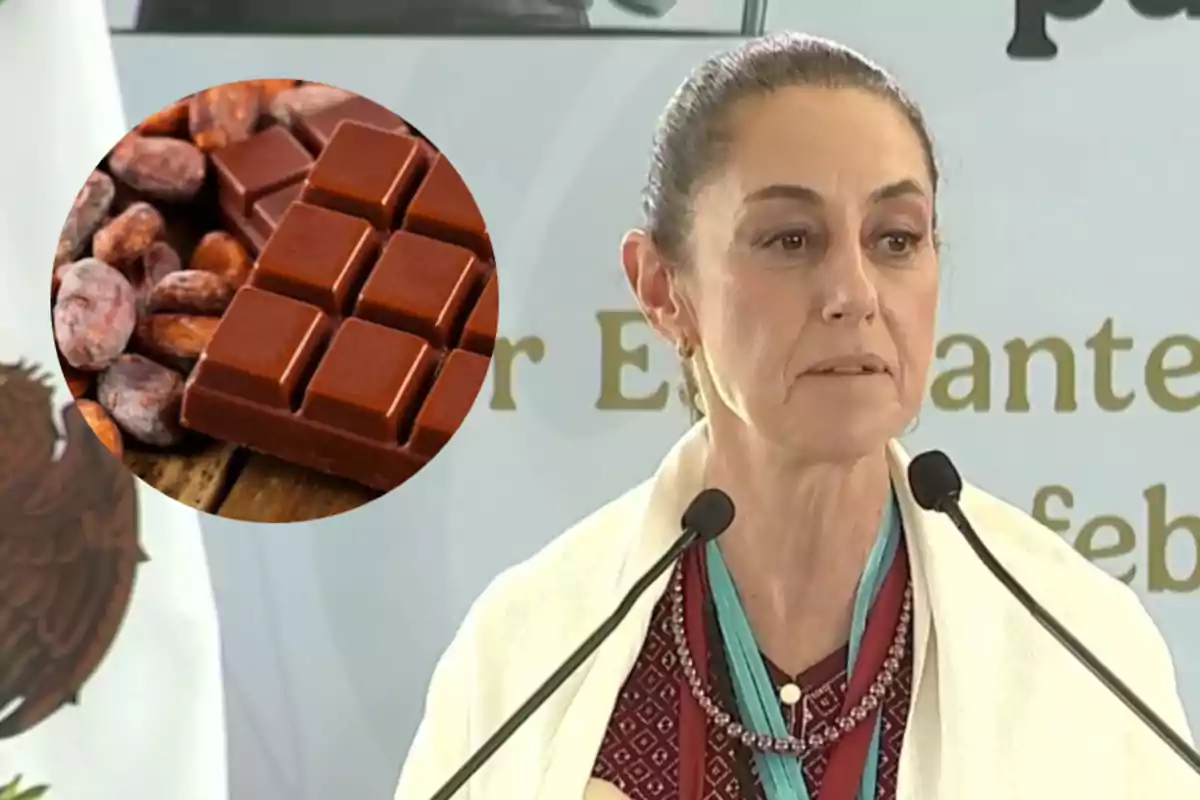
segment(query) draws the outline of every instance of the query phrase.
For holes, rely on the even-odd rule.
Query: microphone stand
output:
[[[949,516],[984,565],[1030,614],[1049,633],[1108,689],[1116,696],[1198,774],[1200,774],[1200,754],[1179,734],[1144,702],[1085,646],[1033,598],[1029,593],[999,562],[982,542],[956,500],[951,496],[938,504],[940,510]]]
[[[656,563],[630,588],[616,608],[566,660],[447,781],[430,800],[450,800],[495,753],[603,643],[630,612],[642,595],[690,547],[702,538],[702,532],[689,527]]]

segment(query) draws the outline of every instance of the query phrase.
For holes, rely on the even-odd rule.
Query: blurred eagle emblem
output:
[[[0,363],[0,739],[11,738],[35,727],[63,706],[78,703],[83,686],[95,672],[114,641],[130,602],[136,570],[146,558],[140,547],[135,479],[95,436],[73,402],[62,408],[62,433],[54,420],[54,391],[45,374],[21,361],[15,364]]]

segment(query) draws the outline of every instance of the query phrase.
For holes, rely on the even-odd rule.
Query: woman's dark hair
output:
[[[645,229],[662,255],[673,264],[686,264],[692,205],[697,189],[721,167],[731,140],[730,124],[736,108],[746,100],[795,86],[856,89],[869,92],[894,105],[906,118],[921,142],[935,193],[939,178],[932,141],[920,110],[886,71],[851,49],[821,38],[791,32],[757,38],[734,50],[711,57],[697,68],[673,95],[659,121],[652,147],[652,159],[642,201]],[[696,418],[702,417],[696,380],[689,364],[685,363],[685,400]]]

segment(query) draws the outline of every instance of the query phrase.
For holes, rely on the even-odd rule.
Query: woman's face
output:
[[[698,346],[696,366],[713,426],[739,422],[762,438],[800,455],[825,461],[855,458],[877,449],[911,423],[920,405],[930,360],[938,289],[938,261],[933,232],[933,186],[920,140],[902,114],[886,101],[859,90],[797,87],[744,103],[732,121],[732,143],[724,166],[696,193],[693,203],[689,266],[666,271],[667,290],[643,296],[643,302],[660,297],[659,327]]]

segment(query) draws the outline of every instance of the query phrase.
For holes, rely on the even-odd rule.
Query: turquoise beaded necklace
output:
[[[716,542],[706,545],[705,557],[711,591],[742,721],[749,731],[785,738],[789,733],[775,688],[751,629],[735,586]],[[877,535],[855,595],[849,643],[848,670],[853,673],[870,609],[895,558],[900,538],[899,517],[894,492],[885,506]],[[768,800],[811,800],[804,777],[802,760],[792,755],[755,752],[756,764]],[[859,800],[875,800],[881,733],[881,717],[877,716],[858,796]]]

